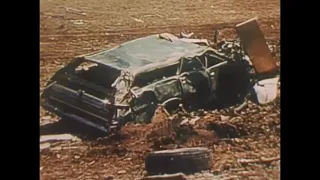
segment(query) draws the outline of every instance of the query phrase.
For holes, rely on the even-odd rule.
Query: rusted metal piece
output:
[[[239,24],[237,24],[235,28],[240,38],[241,42],[253,65],[257,73],[266,73],[271,72],[276,70],[277,68],[276,62],[271,53],[269,49],[262,31],[261,30],[257,21],[257,18],[253,18],[249,20]]]

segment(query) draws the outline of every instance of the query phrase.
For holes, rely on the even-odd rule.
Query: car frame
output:
[[[223,51],[222,45],[217,48],[213,48],[202,40],[198,41],[180,38],[168,33],[163,33],[148,36],[129,41],[112,48],[76,57],[67,65],[55,73],[47,84],[41,96],[41,104],[44,109],[56,114],[64,119],[74,120],[104,132],[109,133],[119,129],[127,122],[149,123],[160,105],[168,112],[182,107],[193,109],[202,108],[210,106],[221,107],[242,101],[252,89],[253,85],[250,62],[244,52],[238,48],[235,56],[231,56]]]

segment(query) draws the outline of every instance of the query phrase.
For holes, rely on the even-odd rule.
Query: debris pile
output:
[[[249,96],[253,96],[257,103],[264,104],[272,102],[276,97],[277,84],[278,80],[276,64],[255,18],[235,26],[241,41],[221,41],[216,44],[216,48],[212,48],[208,40],[204,39],[192,39],[193,33],[188,34],[180,33],[181,39],[169,33],[148,36],[127,42],[118,47],[99,52],[77,57],[69,64],[55,73],[48,83],[41,97],[43,107],[47,110],[56,114],[64,119],[73,120],[107,134],[113,134],[128,122],[143,123],[151,122],[156,110],[160,107],[164,113],[168,116],[177,110],[188,111],[211,106],[216,108],[228,106],[242,101],[246,101]],[[196,118],[187,123],[195,124]],[[254,37],[249,37],[244,34],[254,34]]]

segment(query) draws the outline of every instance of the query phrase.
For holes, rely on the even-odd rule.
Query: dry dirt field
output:
[[[222,30],[221,38],[233,38],[235,35],[232,28],[234,24],[256,16],[268,42],[277,46],[279,59],[280,39],[280,0],[192,0],[95,0],[40,0],[40,87],[42,92],[45,83],[54,72],[70,61],[72,57],[115,45],[122,42],[150,34],[165,32],[177,34],[183,31],[193,32],[199,37],[212,39],[215,27]],[[251,104],[239,115],[230,115],[226,111],[216,112],[208,112],[201,116],[201,121],[209,123],[219,122],[242,132],[230,138],[223,134],[216,132],[215,138],[208,138],[205,133],[190,136],[188,140],[181,142],[170,141],[167,146],[178,143],[182,146],[207,146],[213,150],[213,165],[211,174],[188,176],[192,179],[280,179],[280,161],[276,160],[268,162],[258,161],[254,163],[241,163],[239,159],[252,159],[280,157],[280,102],[279,97],[273,104],[266,106],[259,106]],[[60,179],[103,179],[110,175],[114,176],[114,179],[134,179],[144,176],[144,155],[152,150],[157,149],[162,142],[158,139],[145,137],[149,126],[129,126],[122,129],[122,134],[120,138],[100,140],[85,140],[78,142],[59,144],[70,148],[53,148],[40,152],[40,176],[41,180]],[[40,109],[40,124],[56,121],[57,118]]]

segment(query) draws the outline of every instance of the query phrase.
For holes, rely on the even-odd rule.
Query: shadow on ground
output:
[[[106,135],[100,132],[97,132],[97,130],[89,128],[80,124],[75,123],[66,121],[67,120],[60,120],[60,121],[44,125],[40,126],[40,137],[41,135],[64,134],[71,134],[83,139],[91,140],[96,139],[100,137],[104,137]]]

